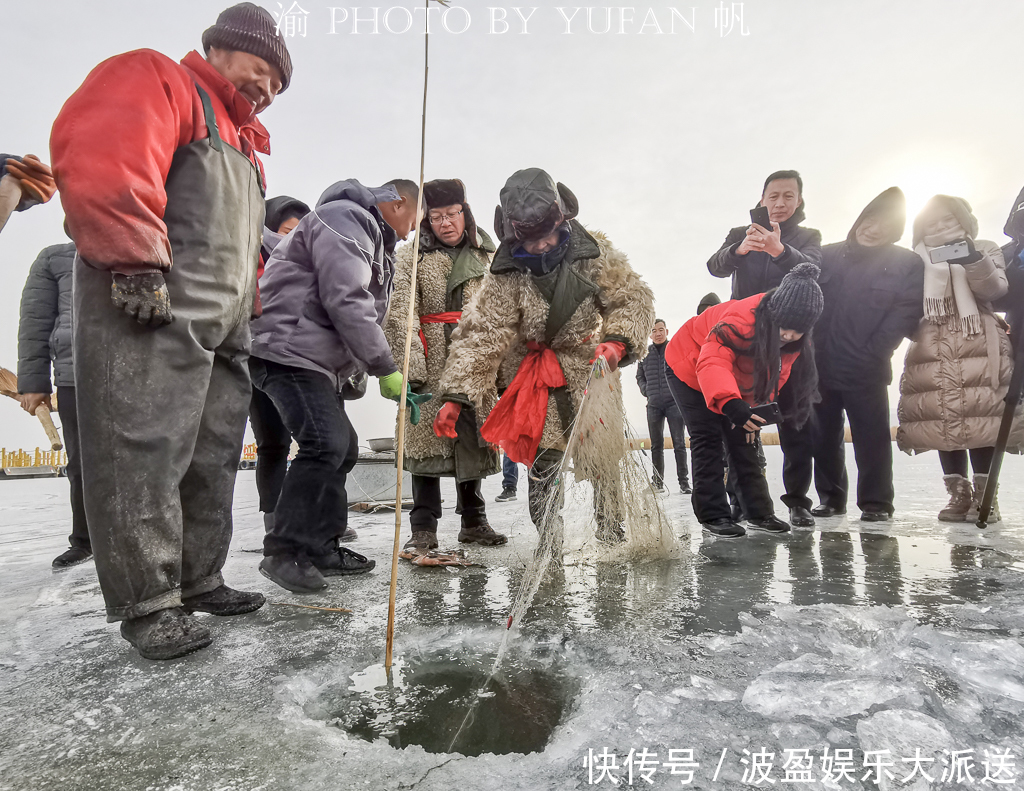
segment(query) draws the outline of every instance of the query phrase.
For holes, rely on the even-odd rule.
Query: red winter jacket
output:
[[[753,396],[754,382],[753,357],[737,354],[718,340],[710,331],[719,324],[731,324],[741,335],[752,337],[756,310],[764,295],[758,294],[742,300],[728,301],[709,308],[703,313],[687,321],[671,339],[665,353],[666,362],[678,378],[690,387],[702,393],[710,410],[721,414],[723,406],[731,400],[741,398],[752,405],[756,405]],[[782,354],[782,369],[779,380],[779,390],[786,383],[799,352]]]
[[[129,274],[169,270],[172,255],[163,218],[166,205],[165,184],[175,149],[208,136],[202,104],[195,87],[197,81],[210,96],[221,138],[260,166],[254,152],[270,154],[268,132],[255,117],[251,103],[195,50],[178,64],[154,50],[138,50],[110,58],[93,69],[79,89],[66,101],[53,126],[50,144],[52,166],[71,234],[81,255],[94,267]]]

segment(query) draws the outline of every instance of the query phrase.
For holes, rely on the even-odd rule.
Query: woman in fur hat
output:
[[[424,184],[425,215],[421,227],[421,240],[415,288],[412,283],[412,245],[406,245],[397,252],[395,286],[384,328],[397,364],[403,365],[409,301],[412,297],[418,332],[413,337],[409,363],[409,381],[415,393],[437,393],[449,354],[449,343],[465,307],[480,288],[495,248],[487,234],[477,228],[461,179],[433,180]],[[480,437],[477,418],[471,407],[459,418],[454,437],[438,437],[431,428],[433,420],[442,404],[437,398],[423,405],[423,417],[417,425],[405,427],[404,468],[411,473],[414,504],[410,516],[412,534],[404,548],[425,551],[438,547],[437,526],[442,513],[440,478],[455,477],[461,523],[459,542],[491,546],[505,544],[508,537],[494,531],[488,524],[480,480],[499,471],[498,454]]]

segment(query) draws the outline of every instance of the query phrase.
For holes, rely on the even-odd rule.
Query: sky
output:
[[[615,6],[567,6],[512,6],[453,0],[451,11],[432,10],[425,178],[462,178],[479,224],[489,231],[499,190],[512,171],[541,166],[576,193],[584,226],[604,231],[654,289],[658,314],[675,330],[692,315],[700,298],[711,290],[726,298],[730,284],[709,275],[705,264],[732,226],[745,224],[768,172],[795,167],[804,176],[807,225],[821,230],[826,243],[843,240],[864,204],[893,184],[907,192],[910,217],[937,191],[967,198],[980,222],[980,236],[1003,244],[1002,224],[1024,180],[1024,156],[1018,106],[1020,37],[1024,8],[1020,0],[763,0]],[[292,84],[260,117],[271,133],[272,155],[265,160],[270,196],[288,194],[312,204],[330,183],[350,177],[375,186],[395,177],[418,178],[424,51],[422,3],[394,2],[356,8],[342,0],[262,3],[271,12],[305,24],[305,34],[287,38],[294,65]],[[47,157],[49,129],[62,104],[97,63],[120,52],[151,47],[178,60],[195,47],[226,3],[196,0],[161,3],[132,0],[0,0],[5,19],[17,18],[23,34],[7,36],[0,55],[6,74],[0,82],[1,151]],[[59,198],[12,218],[0,237],[0,366],[16,367],[18,306],[28,268],[40,248],[65,241]],[[393,434],[395,406],[379,398],[372,383],[368,397],[349,406],[361,439]],[[11,400],[0,402],[0,446],[33,448],[46,441],[40,427]],[[646,437],[644,405],[628,367],[623,374],[628,420]]]

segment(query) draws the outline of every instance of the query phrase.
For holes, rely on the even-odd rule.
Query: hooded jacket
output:
[[[495,249],[489,237],[477,229],[467,221],[466,236],[457,247],[448,247],[431,235],[422,234],[415,290],[411,278],[413,245],[405,245],[399,249],[396,258],[395,290],[384,325],[384,330],[396,362],[401,368],[404,354],[409,300],[413,296],[416,321],[410,353],[409,380],[418,393],[440,393],[440,381],[448,359],[452,334],[459,323],[419,323],[421,317],[464,310],[480,289]],[[421,406],[421,420],[416,426],[405,425],[405,469],[414,475],[453,476],[459,481],[478,479],[497,472],[500,468],[498,456],[479,435],[478,424],[470,410],[466,410],[468,419],[458,425],[458,439],[437,436],[433,429],[433,420],[444,403],[439,397]]]
[[[542,344],[554,352],[567,382],[564,390],[549,392],[548,407],[539,449],[565,450],[570,424],[581,403],[597,345],[606,340],[621,341],[627,349],[619,368],[643,356],[655,319],[652,291],[630,266],[627,258],[600,232],[589,233],[576,219],[569,222],[569,248],[559,266],[549,274],[535,277],[513,256],[509,243],[501,243],[479,292],[465,310],[452,341],[440,391],[447,400],[475,406],[478,420],[483,420],[495,405],[499,388],[507,385],[529,352],[528,343]],[[612,435],[622,437],[621,453],[626,453],[619,369],[607,378],[618,406],[602,416]],[[560,408],[559,392],[568,396]],[[587,452],[586,444],[578,452]]]
[[[753,395],[754,387],[754,362],[752,356],[740,355],[722,343],[712,330],[720,324],[728,324],[739,336],[753,337],[756,309],[765,295],[758,294],[747,299],[729,301],[710,307],[701,314],[690,319],[670,339],[665,356],[666,362],[676,376],[689,387],[702,393],[709,410],[722,414],[722,407],[733,399],[742,399],[751,405],[756,405]],[[801,351],[784,351],[781,356],[781,370],[778,385],[780,391],[788,380],[794,363]]]
[[[163,218],[167,200],[165,184],[176,149],[208,136],[202,103],[196,88],[197,82],[209,94],[221,138],[250,158],[263,174],[255,152],[270,154],[268,132],[256,118],[251,103],[195,50],[178,64],[158,52],[143,49],[116,56],[96,66],[62,108],[50,133],[51,163],[72,238],[76,241],[79,254],[93,267],[127,274],[166,271],[172,266],[171,248]]]
[[[21,393],[51,393],[54,387],[75,387],[72,338],[72,296],[73,264],[76,254],[75,244],[68,243],[48,247],[42,250],[31,267],[22,295],[18,336],[18,386]],[[53,379],[51,383],[51,359],[53,366]]]
[[[822,270],[818,281],[824,296],[824,309],[815,329],[816,360],[820,385],[823,389],[850,390],[889,385],[892,380],[891,356],[904,338],[913,335],[923,314],[923,266],[918,254],[894,244],[902,236],[905,224],[905,198],[898,188],[893,187],[873,199],[860,214],[844,242],[828,245],[822,249]],[[855,237],[858,226],[870,215],[881,215],[891,222],[892,234],[881,246],[868,248],[859,245]]]
[[[1000,248],[992,241],[973,240],[979,258],[962,266],[980,313],[982,331],[972,335],[922,317],[907,353],[900,385],[898,445],[901,450],[912,453],[930,450],[955,450],[989,447],[995,445],[1013,365],[1009,336],[996,322],[991,303],[1006,294],[1008,289],[1004,260]],[[1018,406],[1017,417],[1011,428],[1007,450],[1018,454],[1024,450],[1024,423]],[[978,227],[968,208],[960,225],[971,235]],[[915,225],[915,238],[923,233],[919,217]]]
[[[781,241],[785,248],[777,259],[764,252],[751,252],[745,255],[736,255],[736,250],[745,238],[749,224],[731,229],[721,248],[707,262],[709,272],[717,278],[732,277],[732,300],[741,300],[756,294],[764,293],[780,285],[783,277],[796,265],[806,262],[821,264],[821,233],[817,230],[803,227],[799,224],[805,219],[804,208],[801,204],[790,218],[781,224]]]
[[[399,199],[393,187],[367,188],[354,179],[335,183],[324,192],[314,209],[275,248],[259,282],[263,314],[251,323],[253,356],[296,367],[319,371],[338,381],[363,372],[378,378],[398,370],[381,326],[384,319],[393,286],[396,235],[382,218],[376,204]]]

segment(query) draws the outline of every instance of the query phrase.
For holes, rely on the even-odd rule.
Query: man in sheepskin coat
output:
[[[437,393],[448,357],[450,340],[465,307],[480,288],[495,249],[489,236],[477,228],[462,180],[433,180],[424,184],[425,215],[421,225],[421,241],[415,288],[412,283],[412,245],[406,245],[397,253],[394,291],[384,329],[397,365],[403,365],[409,299],[413,298],[417,332],[413,335],[409,364],[409,382],[416,393]],[[405,429],[404,468],[411,473],[414,504],[410,516],[412,536],[404,548],[426,551],[437,547],[437,524],[442,514],[440,478],[455,477],[461,521],[460,542],[493,546],[507,543],[507,537],[495,531],[488,525],[480,479],[499,471],[498,453],[480,436],[477,418],[472,407],[465,408],[457,422],[454,438],[435,435],[431,423],[443,403],[436,399],[423,405],[422,421]]]
[[[576,219],[579,205],[571,191],[542,170],[533,168],[513,173],[502,190],[495,225],[501,243],[478,294],[465,311],[453,338],[439,393],[445,403],[434,422],[435,433],[451,437],[463,410],[474,406],[477,416],[488,416],[480,431],[485,440],[500,445],[512,460],[532,466],[529,478],[529,506],[532,521],[540,530],[552,496],[557,496],[557,477],[572,421],[580,407],[593,360],[603,355],[612,371],[607,380],[615,393],[614,406],[601,419],[607,438],[594,451],[619,457],[626,453],[619,365],[631,363],[646,354],[646,340],[654,325],[653,294],[626,259],[600,232],[588,232]],[[599,537],[608,540],[622,539],[621,518],[617,519],[612,496],[618,481],[603,482],[596,488],[595,506]],[[588,467],[586,456],[590,444],[576,452],[576,475]],[[499,385],[507,387],[495,408]]]

